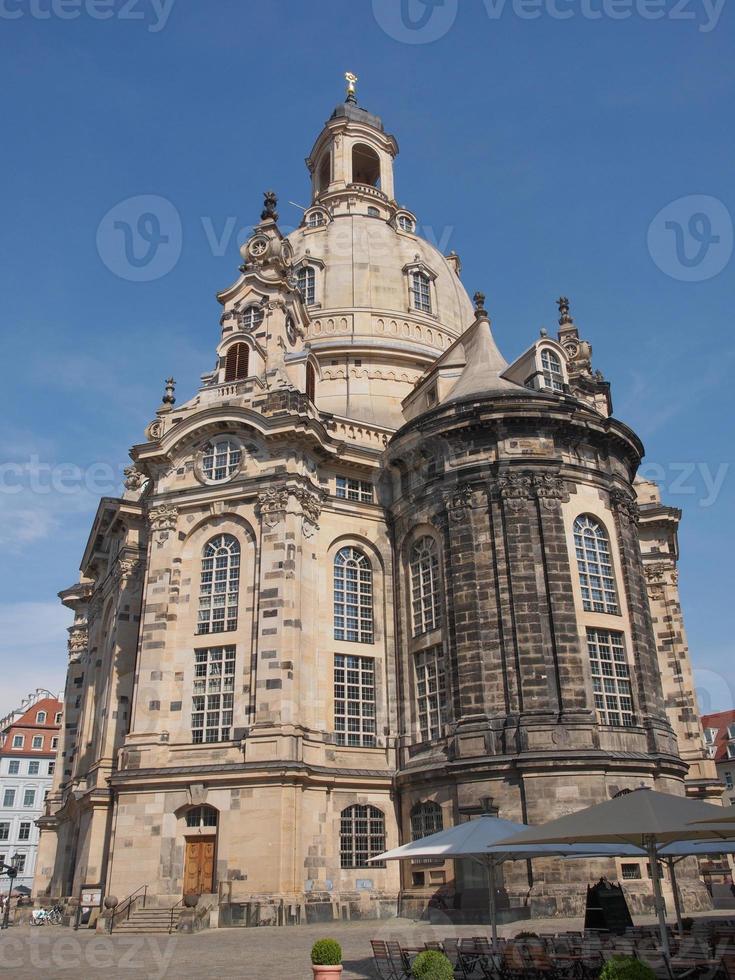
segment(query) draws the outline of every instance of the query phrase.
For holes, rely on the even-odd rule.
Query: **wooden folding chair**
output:
[[[396,970],[391,958],[385,941],[377,940],[371,940],[371,944],[375,966],[380,980],[398,980],[399,975]]]

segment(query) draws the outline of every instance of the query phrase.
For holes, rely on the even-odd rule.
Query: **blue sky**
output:
[[[735,359],[732,324],[733,100],[733,12],[709,0],[474,0],[344,0],[244,2],[240,0],[1,0],[0,68],[3,96],[1,319],[5,351],[0,438],[0,488],[2,712],[30,688],[63,684],[67,616],[55,594],[74,581],[98,494],[116,492],[129,445],[140,441],[171,373],[184,400],[214,361],[219,309],[213,294],[235,280],[243,231],[258,218],[264,188],[278,191],[282,227],[296,224],[299,212],[286,202],[307,203],[308,181],[303,159],[342,91],[345,69],[359,74],[358,97],[400,140],[396,197],[415,212],[428,235],[460,254],[468,291],[484,290],[500,346],[509,359],[524,349],[542,326],[554,329],[558,294],[569,295],[577,325],[594,346],[594,364],[612,381],[615,414],[638,430],[647,447],[647,471],[661,478],[666,501],[683,508],[681,589],[703,710],[731,707],[735,685],[729,624],[734,486],[730,389]],[[143,229],[148,236],[170,235],[156,279],[133,282],[115,257],[109,231],[142,194],[168,200],[164,224]]]

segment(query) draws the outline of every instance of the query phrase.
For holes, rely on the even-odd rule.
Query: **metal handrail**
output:
[[[174,915],[175,909],[184,904],[184,898],[182,897],[175,905],[171,907],[170,911],[170,915],[169,934],[173,933],[173,927]]]
[[[125,917],[127,922],[130,918],[133,905],[137,903],[138,898],[142,891],[142,907],[145,908],[147,893],[147,883],[136,889],[127,899],[115,906],[110,917],[108,933],[112,934],[115,921],[118,916],[122,917],[123,913],[127,913]]]

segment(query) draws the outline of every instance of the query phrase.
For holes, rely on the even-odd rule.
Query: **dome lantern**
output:
[[[338,206],[340,200],[333,200],[333,194],[342,199],[346,190],[352,196],[358,194],[390,202],[394,201],[393,162],[398,152],[398,146],[394,137],[386,133],[381,119],[358,105],[354,88],[356,76],[348,72],[346,76],[349,86],[346,102],[338,104],[316,141],[306,162],[312,178],[312,205],[327,196],[333,204]]]

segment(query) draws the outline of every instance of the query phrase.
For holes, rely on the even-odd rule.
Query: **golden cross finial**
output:
[[[358,76],[349,71],[345,73],[344,77],[347,82],[347,100],[354,102],[356,101],[355,86],[358,80]]]

